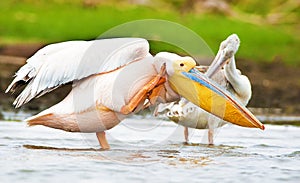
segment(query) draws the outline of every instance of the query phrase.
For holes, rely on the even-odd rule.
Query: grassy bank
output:
[[[183,13],[171,7],[163,7],[144,5],[130,5],[127,3],[103,4],[91,5],[79,0],[71,1],[64,0],[46,1],[27,0],[23,1],[12,1],[4,0],[0,2],[0,10],[2,15],[0,17],[0,44],[5,44],[21,42],[42,42],[47,43],[78,39],[93,39],[102,33],[113,27],[129,21],[144,19],[162,19],[176,22],[188,27],[202,37],[216,53],[219,43],[227,36],[232,33],[237,33],[240,37],[242,42],[238,57],[254,60],[259,62],[262,61],[270,62],[276,60],[280,60],[286,63],[294,65],[300,65],[298,54],[300,46],[300,40],[295,36],[288,25],[281,26],[255,24],[218,14],[200,14],[193,12],[189,12]]]

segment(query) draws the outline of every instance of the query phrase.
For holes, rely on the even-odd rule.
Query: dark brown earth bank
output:
[[[271,63],[261,62],[237,58],[237,66],[244,74],[248,76],[251,81],[253,95],[248,107],[256,108],[255,113],[264,113],[294,115],[300,115],[300,66],[288,66],[279,61],[275,61]],[[4,93],[5,89],[12,80],[12,77],[18,68],[25,63],[26,59],[44,45],[42,44],[18,44],[14,45],[4,46],[0,47],[0,109],[7,111],[15,110],[11,104],[18,93],[12,95]],[[67,85],[56,90],[39,98],[34,100],[28,104],[24,105],[22,108],[16,110],[34,111],[38,111],[43,109],[58,102],[67,94],[70,89],[70,85]]]

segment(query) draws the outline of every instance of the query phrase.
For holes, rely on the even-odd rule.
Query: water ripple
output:
[[[5,166],[0,167],[1,182],[41,182],[45,183],[58,181],[62,182],[97,182],[101,177],[101,182],[193,182],[201,181],[206,182],[242,182],[246,180],[250,182],[280,182],[284,181],[295,182],[299,181],[300,161],[300,144],[298,138],[300,133],[300,128],[291,127],[269,126],[268,131],[264,132],[244,128],[232,127],[219,132],[215,145],[209,145],[202,143],[182,143],[184,140],[170,140],[155,144],[157,139],[163,139],[166,130],[171,130],[172,126],[161,127],[156,135],[151,138],[142,136],[130,139],[133,134],[117,128],[111,133],[122,134],[124,141],[109,139],[112,149],[107,151],[101,151],[98,146],[93,146],[83,141],[84,136],[70,134],[45,128],[25,128],[24,124],[11,123],[7,126],[2,122],[0,129],[4,126],[7,130],[1,131],[0,158],[0,164]],[[140,121],[134,124],[144,124]],[[126,143],[129,138],[132,143]],[[285,139],[293,139],[291,142]]]

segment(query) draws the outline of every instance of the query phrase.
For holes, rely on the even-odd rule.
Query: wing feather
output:
[[[43,48],[27,60],[27,63],[17,71],[15,78],[7,88],[6,92],[10,91],[14,92],[18,85],[25,82],[28,83],[26,87],[16,99],[14,105],[18,107],[28,102],[32,99],[45,93],[49,92],[63,84],[82,79],[91,75],[111,71],[116,69],[128,63],[145,57],[149,52],[149,44],[145,39],[137,38],[114,38],[112,39],[105,39],[89,41],[71,41],[53,44],[47,46]]]

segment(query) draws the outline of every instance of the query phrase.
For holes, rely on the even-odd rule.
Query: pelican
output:
[[[41,49],[28,59],[26,64],[17,71],[14,79],[5,92],[13,92],[21,85],[28,84],[14,102],[15,107],[19,107],[33,99],[53,90],[66,83],[72,82],[72,90],[61,102],[25,120],[29,126],[42,125],[70,132],[95,133],[102,149],[109,149],[110,147],[105,136],[105,131],[114,127],[126,117],[139,111],[148,106],[156,103],[178,101],[181,95],[199,106],[206,106],[206,110],[235,124],[244,126],[262,128],[263,126],[246,108],[242,108],[236,101],[217,86],[210,83],[210,79],[195,70],[196,62],[189,56],[182,57],[174,53],[162,52],[154,56],[149,53],[149,45],[146,39],[139,38],[113,38],[89,41],[69,41],[49,45]],[[228,111],[221,115],[216,111],[210,109],[211,104],[202,103],[199,98],[208,97],[214,94],[220,102],[226,102]],[[191,88],[190,94],[184,90],[188,83]],[[227,53],[232,52],[230,45],[225,45]],[[232,111],[236,114],[232,117]],[[242,120],[236,121],[236,117]]]
[[[241,74],[241,71],[237,69],[235,61],[234,54],[228,59],[219,59],[225,47],[231,42],[234,49],[232,50],[237,50],[240,44],[240,40],[236,34],[233,34],[224,41],[221,44],[215,60],[212,63],[210,67],[206,66],[196,66],[197,70],[204,73],[210,78],[214,81],[220,86],[229,92],[241,105],[246,106],[251,98],[251,84],[247,76]],[[166,114],[167,117],[173,121],[185,127],[184,132],[185,141],[188,142],[188,128],[203,129],[208,129],[208,143],[213,145],[213,136],[215,127],[220,127],[228,123],[227,122],[218,118],[192,103],[183,98],[178,102],[172,102],[168,104],[162,104],[158,105],[155,111],[155,115],[162,114]],[[221,67],[224,66],[224,69],[216,69],[217,67]]]

